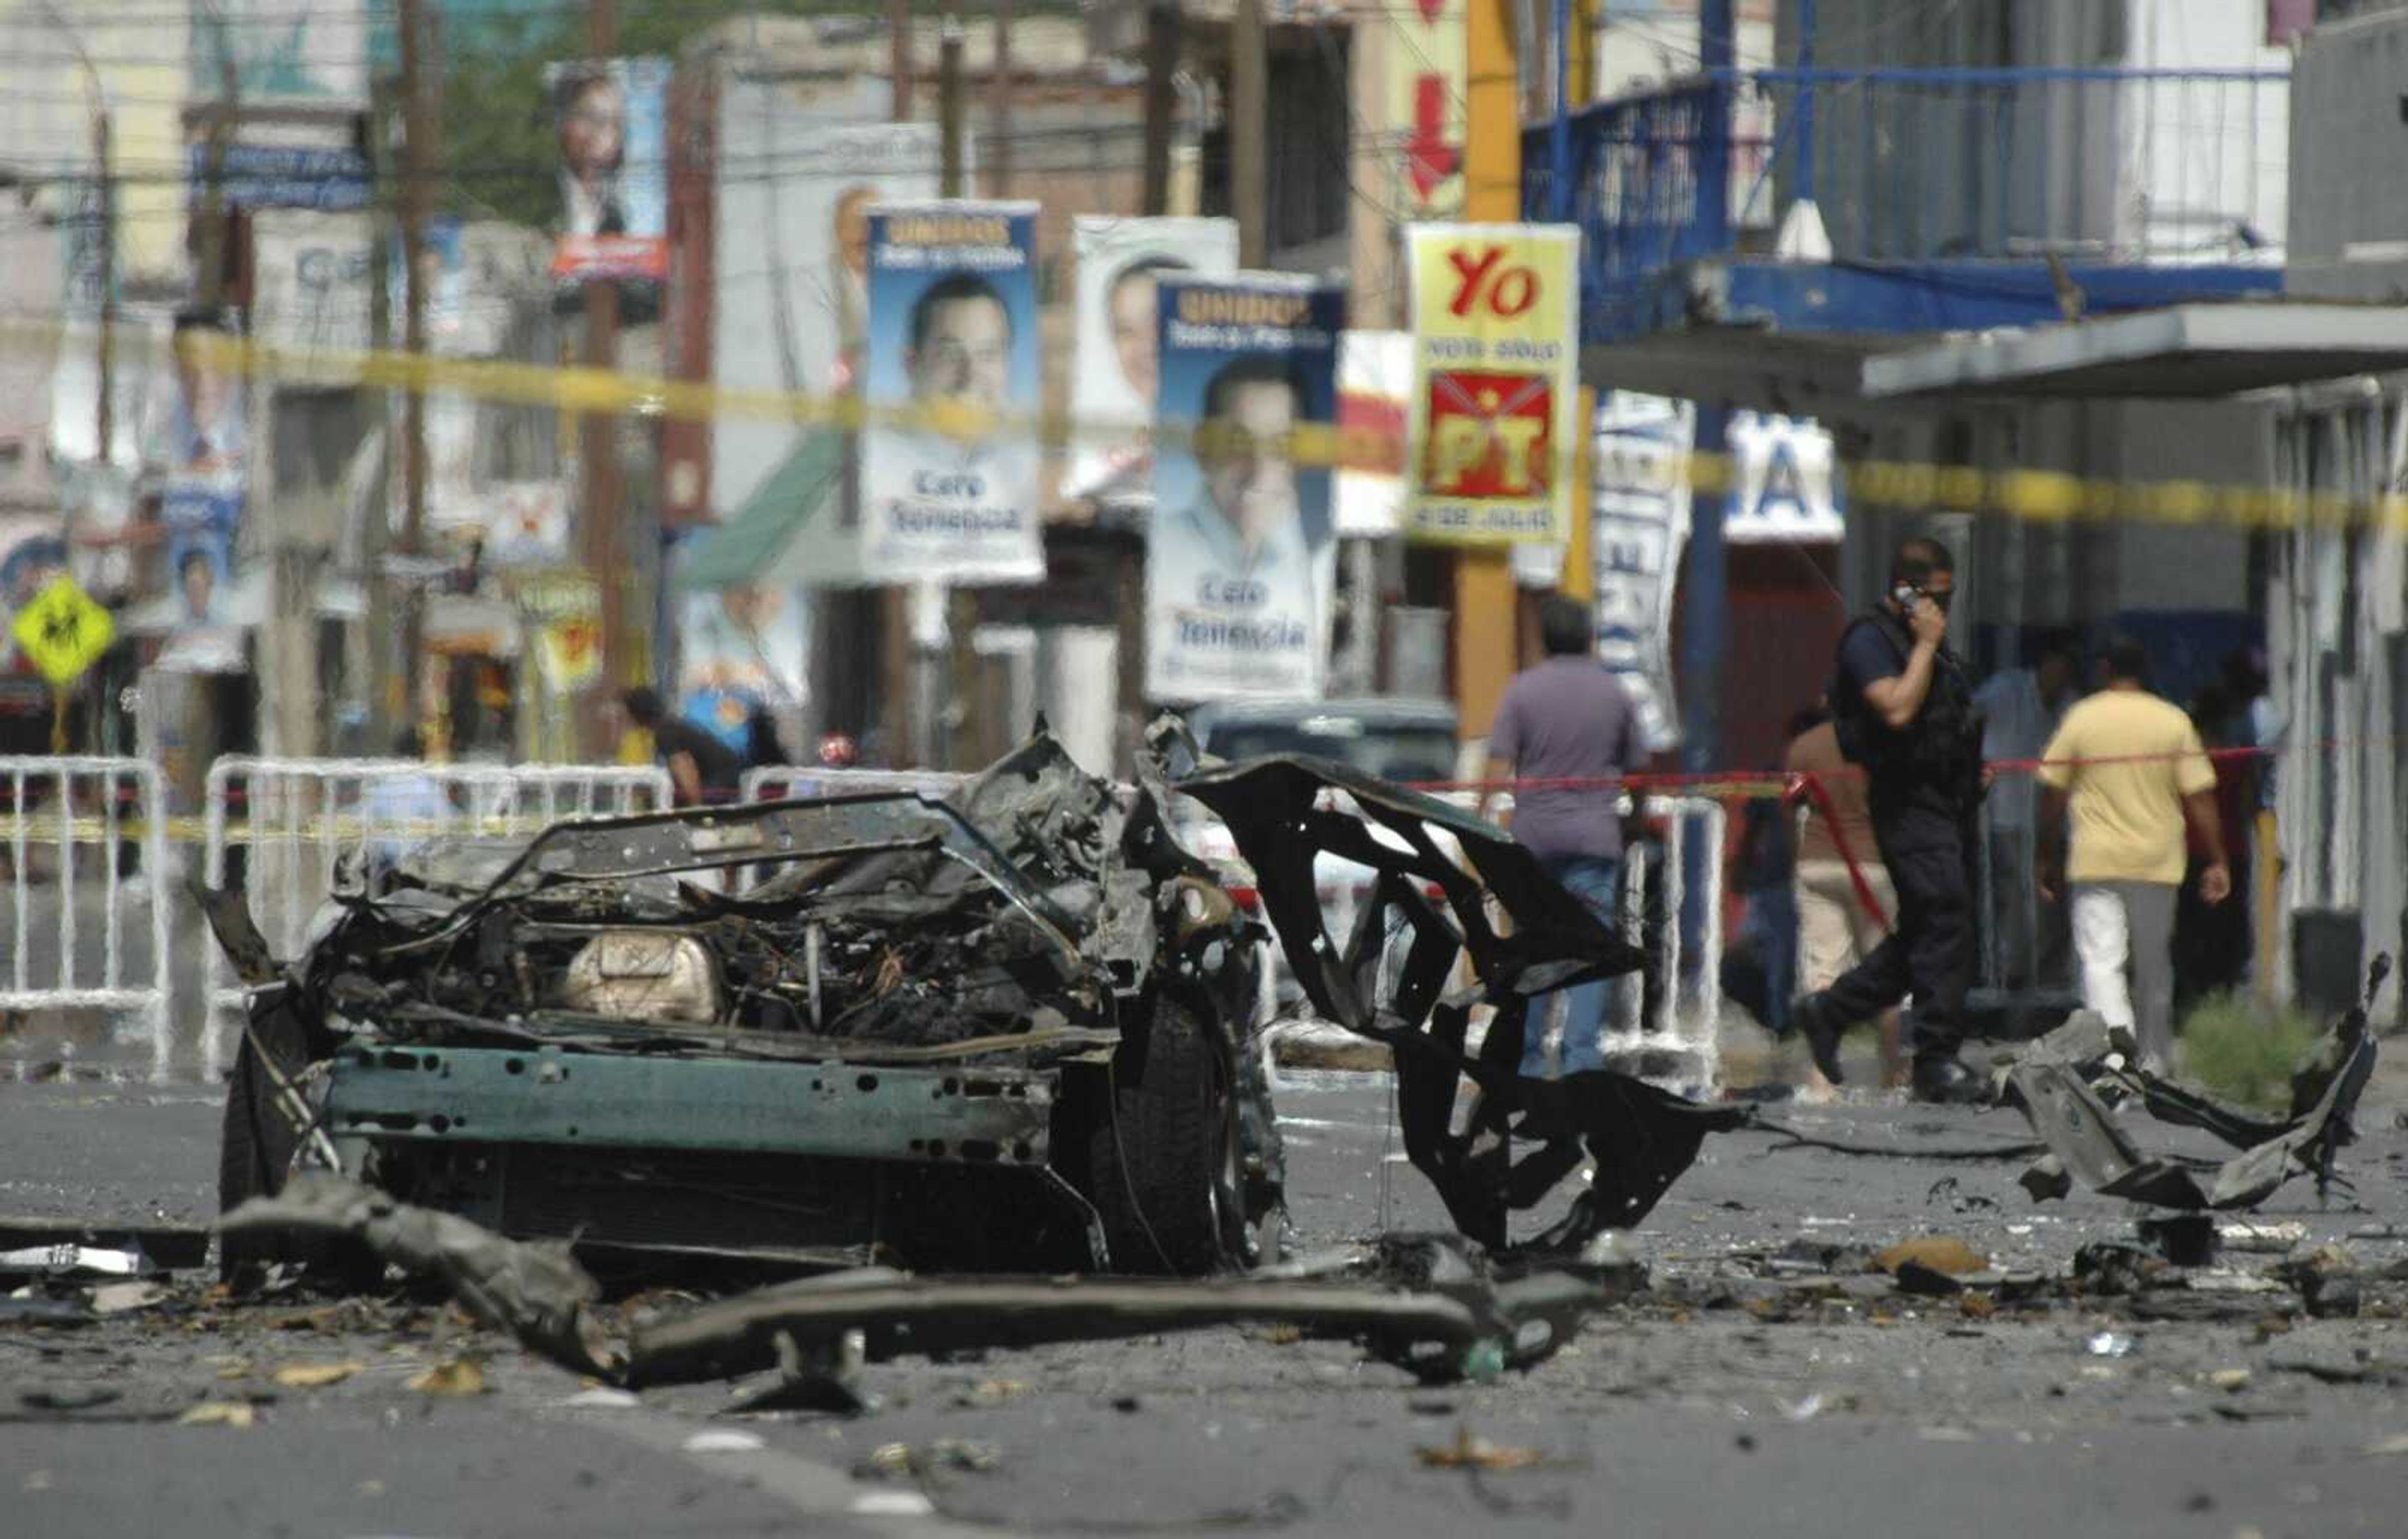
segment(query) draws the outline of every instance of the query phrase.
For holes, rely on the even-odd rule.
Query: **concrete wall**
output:
[[[2408,10],[2316,28],[2304,39],[2295,67],[2290,125],[2293,138],[2288,237],[2290,261],[2300,266],[2386,264],[2408,256],[2408,132],[2400,113],[2403,89],[2408,89]],[[2347,280],[2335,279],[2336,293]]]

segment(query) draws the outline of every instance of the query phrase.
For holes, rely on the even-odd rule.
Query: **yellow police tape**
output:
[[[1125,439],[1129,426],[1042,411],[995,411],[957,403],[872,407],[855,396],[724,386],[583,366],[450,358],[392,350],[302,349],[216,334],[188,334],[177,346],[186,356],[224,372],[286,382],[455,393],[485,401],[586,413],[628,414],[690,420],[734,417],[853,431],[872,428],[932,431],[971,439],[998,433],[1035,435],[1051,450],[1079,440]],[[1854,506],[1916,512],[1950,510],[1998,514],[2044,523],[2126,520],[2248,529],[2372,526],[2408,535],[2408,494],[2353,499],[2336,492],[2189,479],[2120,480],[2035,469],[1996,470],[1923,462],[1844,460],[1846,497]],[[1396,470],[1405,461],[1404,447],[1392,431],[1323,424],[1297,427],[1287,445],[1292,461],[1306,466]],[[1738,462],[1720,451],[1669,455],[1651,467],[1650,483],[1712,493],[1732,488]],[[1210,451],[1210,430],[1166,422],[1154,428],[1156,443]],[[1587,445],[1558,446],[1558,474],[1584,475]],[[56,322],[0,321],[0,334],[36,333],[54,343],[63,331]],[[162,348],[155,335],[129,335],[121,346],[129,351]]]
[[[373,838],[380,842],[440,837],[526,837],[571,816],[565,814],[551,819],[532,816],[508,819],[462,818],[450,820],[371,821],[352,816],[309,817],[289,824],[280,820],[257,824],[237,818],[226,820],[224,839],[230,845],[331,842],[349,845]],[[24,849],[56,848],[60,844],[94,845],[115,842],[136,844],[149,838],[150,820],[126,817],[112,823],[98,816],[79,813],[65,819],[38,811],[0,817],[0,855]],[[160,820],[160,831],[170,843],[206,844],[209,836],[209,821],[201,816],[177,815]]]

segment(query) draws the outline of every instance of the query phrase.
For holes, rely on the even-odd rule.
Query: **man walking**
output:
[[[1982,788],[1979,720],[1962,665],[1946,647],[1947,615],[1956,590],[1952,557],[1938,541],[1916,536],[1899,546],[1883,602],[1843,633],[1829,696],[1839,745],[1847,760],[1865,768],[1872,839],[1896,891],[1895,928],[1872,952],[1827,989],[1802,997],[1791,1012],[1825,1077],[1842,1081],[1838,1048],[1842,1030],[1913,995],[1913,1093],[1920,1100],[1945,1102],[1986,1100],[1983,1080],[1958,1060],[1973,960],[1970,844]]]
[[[2193,724],[2180,709],[2146,690],[2146,652],[2137,641],[2119,637],[2108,651],[2106,688],[2073,706],[2046,749],[2039,777],[2044,791],[2044,834],[2061,829],[2070,802],[2073,820],[2070,863],[2048,861],[2040,877],[2043,892],[2054,899],[2071,877],[2072,926],[2086,1004],[2111,1026],[2134,1031],[2145,1068],[2164,1073],[2172,1051],[2172,942],[2177,898],[2186,868],[2186,823],[2207,855],[2199,891],[2207,904],[2221,904],[2231,891],[2214,797],[2215,776]]]
[[[1574,599],[1555,594],[1541,603],[1540,620],[1545,660],[1513,678],[1498,707],[1489,740],[1488,781],[1589,782],[1576,786],[1542,783],[1516,789],[1512,834],[1607,926],[1620,932],[1615,904],[1626,834],[1615,810],[1623,788],[1608,782],[1644,766],[1646,750],[1635,710],[1622,684],[1594,655],[1594,627],[1589,608]],[[1610,986],[1601,980],[1561,991],[1560,1073],[1568,1075],[1602,1066],[1601,1036]],[[1546,1035],[1543,1013],[1527,1023],[1521,1073],[1535,1077],[1546,1073]]]

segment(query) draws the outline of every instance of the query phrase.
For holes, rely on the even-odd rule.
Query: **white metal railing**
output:
[[[150,1044],[153,1078],[165,1078],[171,1056],[169,893],[162,784],[157,766],[122,757],[0,757],[0,787],[5,789],[8,957],[0,973],[0,1010],[84,1009],[142,1014]],[[97,956],[84,908],[96,903]],[[134,941],[146,936],[147,957]]]
[[[1711,798],[1650,796],[1644,805],[1649,819],[1664,825],[1662,843],[1626,849],[1620,881],[1620,910],[1623,933],[1647,955],[1643,969],[1613,980],[1613,1008],[1600,1044],[1607,1062],[1646,1068],[1644,1077],[1680,1093],[1706,1097],[1718,1087],[1722,989],[1724,851],[1727,814],[1720,803]],[[1688,842],[1695,836],[1703,846],[1698,955],[1692,960],[1684,940]],[[1541,1001],[1525,1030],[1559,1033],[1563,991]],[[1649,977],[1655,978],[1656,1009],[1648,1014]]]
[[[311,919],[335,889],[338,868],[346,866],[364,876],[375,866],[399,859],[430,838],[465,836],[524,838],[565,818],[622,815],[665,809],[673,802],[667,771],[654,765],[431,763],[408,760],[272,759],[228,755],[212,764],[207,782],[204,876],[211,887],[226,886],[235,849],[244,852],[243,887],[254,919],[275,954],[290,958],[305,947]],[[208,958],[208,1022],[203,1033],[202,1073],[212,1077],[222,1065],[226,1011],[240,1008],[243,992],[213,944]]]

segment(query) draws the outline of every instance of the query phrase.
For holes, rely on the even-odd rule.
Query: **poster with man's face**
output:
[[[661,280],[666,274],[666,93],[671,64],[664,58],[585,60],[552,66],[546,73],[559,158],[561,221],[552,270],[554,278],[572,284],[596,278]]]
[[[862,504],[864,566],[879,582],[970,584],[1035,582],[1044,576],[1039,520],[1039,445],[1025,417],[1036,409],[1040,385],[1034,267],[1035,203],[939,202],[877,206],[868,211],[869,318],[865,397],[871,408],[926,414],[907,425],[881,426],[867,435]]]
[[[1165,440],[1156,452],[1147,563],[1147,693],[1157,701],[1317,697],[1323,691],[1335,572],[1330,470],[1299,463],[1290,437],[1299,426],[1334,422],[1337,349],[1345,310],[1341,288],[1278,275],[1244,274],[1226,279],[1168,278],[1159,284],[1160,421]]]
[[[224,352],[236,339],[229,325],[205,315],[180,315],[173,331],[170,396],[158,415],[146,453],[157,480],[161,520],[168,539],[170,582],[189,593],[194,560],[207,562],[208,592],[222,591],[234,581],[233,554],[238,542],[247,492],[248,455],[246,407],[241,379]]]
[[[1080,426],[1066,490],[1070,496],[1125,506],[1145,506],[1152,496],[1152,422],[1158,393],[1158,283],[1166,276],[1228,276],[1238,268],[1238,236],[1235,222],[1226,219],[1078,217],[1074,227],[1077,259],[1077,366],[1073,377],[1072,411]]]

